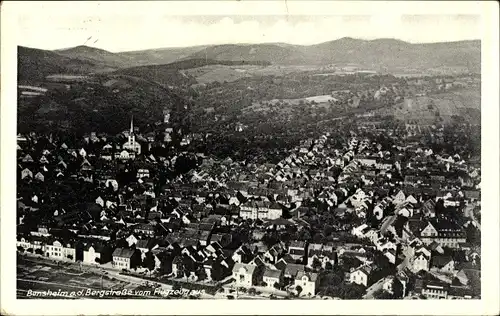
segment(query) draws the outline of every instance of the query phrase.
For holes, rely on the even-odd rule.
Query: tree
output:
[[[299,285],[297,285],[295,289],[296,289],[298,295],[300,295],[300,294],[303,290],[301,286]]]
[[[376,299],[394,299],[394,295],[391,293],[382,289],[379,289],[373,293],[373,297]]]
[[[363,295],[364,295],[366,290],[364,286],[353,283],[347,283],[349,284],[345,284],[345,286],[341,287],[343,296],[341,296],[341,298],[346,299],[361,299]]]
[[[318,233],[314,234],[313,238],[313,242],[316,243],[322,243],[322,242],[324,238],[324,237],[321,233]]]
[[[296,239],[303,241],[310,241],[311,237],[309,230],[305,229],[301,229],[298,233],[298,238]]]
[[[266,233],[262,238],[262,242],[269,248],[270,248],[280,241],[279,240],[275,233]]]
[[[221,264],[214,264],[211,273],[211,278],[215,281],[221,281],[224,277],[224,272],[222,267]]]
[[[249,288],[248,290],[248,294],[253,295],[257,294],[256,293],[256,289],[254,288]]]
[[[444,200],[439,198],[435,205],[435,210],[436,216],[442,215],[445,214],[446,210],[446,207],[444,205]]]
[[[198,280],[203,280],[207,278],[208,276],[203,266],[201,266],[197,269],[196,274],[198,276]]]
[[[394,279],[393,286],[392,284],[393,297],[396,299],[403,298],[405,294],[403,291],[404,291],[404,289],[403,285],[399,279]]]
[[[312,268],[315,270],[317,270],[321,269],[322,265],[320,260],[316,257],[314,257],[312,265]]]
[[[141,266],[145,268],[146,268],[151,271],[154,270],[155,266],[155,263],[154,258],[151,252],[147,252],[143,260]]]
[[[350,271],[351,268],[357,268],[359,265],[360,267],[361,262],[359,259],[351,257],[345,257],[345,255],[342,259],[342,264],[339,266],[345,271]]]
[[[473,244],[477,244],[480,245],[481,241],[481,231],[474,226],[473,224],[469,224],[466,228],[465,230],[466,232],[466,237],[467,241]]]
[[[123,238],[116,241],[116,248],[127,248],[128,246],[128,242]]]
[[[174,282],[172,285],[172,289],[175,291],[181,290],[182,288],[179,282]]]

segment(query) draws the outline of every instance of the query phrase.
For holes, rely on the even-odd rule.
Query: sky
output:
[[[19,45],[43,49],[57,49],[85,45],[91,46],[114,52],[169,47],[180,47],[213,44],[240,43],[267,43],[280,42],[303,45],[308,45],[348,37],[364,39],[394,38],[414,43],[436,42],[479,39],[481,32],[481,17],[472,10],[447,15],[427,14],[421,10],[410,10],[413,14],[409,14],[408,10],[388,10],[368,9],[360,7],[349,10],[337,10],[340,6],[321,9],[321,3],[317,5],[318,10],[305,10],[298,7],[298,1],[278,2],[275,7],[267,4],[259,9],[254,5],[245,11],[236,4],[227,2],[225,6],[223,1],[207,6],[207,2],[188,2],[182,5],[169,2],[153,2],[148,6],[134,2],[124,3],[110,1],[106,3],[94,2],[73,3],[63,8],[64,2],[44,4],[35,3],[18,12],[17,40]]]

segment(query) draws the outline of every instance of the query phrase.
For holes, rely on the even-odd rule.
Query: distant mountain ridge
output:
[[[135,51],[119,52],[120,55],[128,57],[132,59],[139,65],[168,64],[177,61],[181,59],[185,59],[192,54],[197,52],[207,47],[208,46],[194,46],[192,47],[168,48],[151,49]]]
[[[97,61],[91,61],[87,59],[75,58],[60,55],[55,52],[19,46],[18,49],[18,81],[31,81],[42,80],[48,75],[61,73],[80,74],[84,74],[101,71],[104,71],[110,67]]]
[[[53,51],[57,54],[71,58],[75,58],[85,60],[96,63],[102,63],[114,68],[124,68],[132,66],[138,63],[132,58],[122,54],[118,53],[113,53],[105,50],[87,46],[82,45],[71,48]]]
[[[212,45],[178,48],[170,48],[150,49],[141,51],[113,53],[105,50],[86,46],[82,46],[52,51],[23,47],[18,47],[19,78],[39,78],[49,74],[65,72],[72,73],[106,72],[118,70],[127,73],[124,69],[142,66],[161,65],[190,60],[210,60],[212,64],[218,62],[230,62],[269,63],[276,65],[308,65],[355,64],[367,68],[392,70],[396,71],[401,68],[423,70],[434,68],[449,68],[460,67],[476,73],[480,73],[481,51],[481,41],[477,40],[438,43],[416,44],[394,39],[363,40],[346,37],[337,40],[306,46],[281,43],[247,44],[232,44]]]

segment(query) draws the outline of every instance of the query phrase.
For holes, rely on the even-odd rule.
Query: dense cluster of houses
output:
[[[386,148],[363,130],[350,132],[340,147],[334,134],[328,132],[315,139],[308,139],[291,151],[285,159],[276,164],[267,163],[259,165],[191,153],[169,152],[164,155],[154,154],[149,149],[156,140],[138,134],[132,125],[129,131],[123,132],[121,149],[117,151],[106,136],[93,134],[73,143],[34,133],[18,136],[18,250],[54,259],[108,266],[121,270],[144,268],[162,275],[185,278],[191,282],[231,280],[236,287],[264,287],[270,290],[288,290],[309,298],[322,293],[321,274],[353,257],[360,265],[350,268],[343,282],[362,285],[367,288],[383,278],[383,291],[391,292],[395,281],[403,285],[403,295],[422,295],[428,298],[471,298],[471,284],[480,274],[480,251],[478,245],[470,242],[467,231],[481,228],[474,214],[480,207],[480,166],[459,156],[438,154],[416,142],[407,142]],[[359,242],[345,243],[325,234],[316,239],[303,233],[325,225],[328,216],[351,219],[342,225],[333,226],[331,234],[341,231]],[[194,156],[198,163],[190,171],[179,174],[173,172],[173,165],[184,156]],[[264,241],[271,232],[294,231],[292,238],[268,244]],[[381,274],[372,253],[380,254],[394,269],[393,273]]]

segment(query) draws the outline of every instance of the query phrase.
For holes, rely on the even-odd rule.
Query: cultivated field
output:
[[[277,76],[282,76],[287,74],[308,71],[316,71],[321,70],[321,67],[315,66],[279,66],[273,65],[269,66],[247,65],[238,65],[234,66],[220,65],[209,65],[201,67],[188,69],[180,71],[186,74],[192,76],[197,80],[199,84],[204,84],[214,82],[231,82],[245,77],[262,76],[268,76],[272,75]]]
[[[30,258],[18,258],[17,267],[17,298],[28,298],[28,291],[50,291],[54,292],[61,291],[73,292],[83,291],[84,293],[89,290],[95,291],[108,290],[120,291],[124,290],[136,292],[145,288],[141,284],[123,281],[104,273],[100,274],[90,271],[85,266],[80,269],[68,263],[50,263],[50,261],[39,262]],[[84,298],[103,298],[96,295],[85,295]],[[48,297],[55,299],[62,297]],[[35,297],[39,299],[45,297]]]
[[[459,116],[464,118],[468,122],[472,124],[480,124],[481,105],[480,90],[472,88],[450,91],[428,96],[423,96],[406,99],[401,103],[392,108],[387,108],[377,111],[382,114],[392,114],[398,119],[406,121],[412,120],[424,124],[434,122],[437,117],[441,117],[443,121],[450,121],[453,116]]]
[[[265,68],[261,66],[234,66],[212,65],[195,68],[183,70],[182,72],[194,77],[198,83],[204,84],[214,82],[230,82],[235,81],[239,79],[252,76],[251,72],[255,71],[255,68]]]

